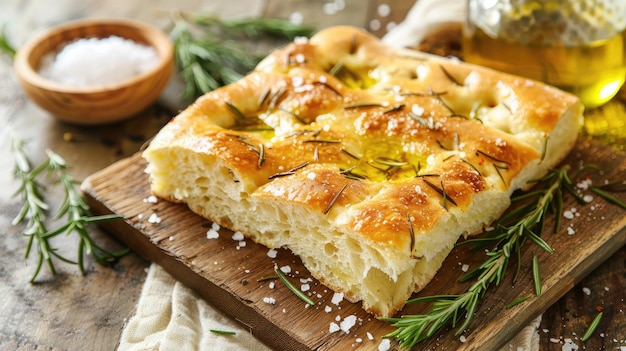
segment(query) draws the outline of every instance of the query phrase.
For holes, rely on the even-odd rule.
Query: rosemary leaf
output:
[[[440,65],[440,67],[446,77],[453,83],[458,86],[463,86],[463,84],[456,79],[443,65]]]
[[[234,331],[229,331],[213,329],[208,330],[212,333],[223,335],[236,335],[236,332]]]
[[[540,275],[540,269],[537,255],[533,255],[532,268],[533,274],[533,278],[536,296],[540,296],[542,292],[541,280]]]
[[[515,299],[508,304],[506,305],[506,309],[509,309],[529,299],[531,297],[528,295],[526,296],[520,297]]]
[[[331,200],[327,207],[323,212],[323,214],[327,214],[338,200],[340,196],[346,188],[348,184],[349,183],[347,183],[343,185],[337,193]]]
[[[6,28],[3,28],[1,32],[0,33],[0,51],[12,58],[16,55],[16,50],[13,46],[9,41],[6,32]]]
[[[314,302],[309,298],[301,291],[294,286],[286,277],[281,270],[277,267],[275,267],[274,270],[277,275],[280,279],[288,288],[290,290],[297,296],[302,300],[309,305],[314,305]]]
[[[586,341],[591,337],[599,325],[603,316],[603,312],[599,312],[594,319],[581,339],[581,341],[585,342]]]
[[[626,209],[626,203],[625,203],[621,201],[617,198],[604,191],[604,190],[598,187],[590,187],[590,190],[598,195],[602,197],[606,200],[624,209]]]
[[[230,111],[231,111],[238,121],[243,121],[247,119],[245,115],[234,105],[230,102],[229,101],[225,101],[225,103]]]

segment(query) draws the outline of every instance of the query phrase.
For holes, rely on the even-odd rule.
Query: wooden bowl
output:
[[[50,29],[34,38],[18,49],[13,62],[16,74],[27,95],[41,107],[63,121],[75,124],[90,125],[109,123],[125,119],[134,115],[143,110],[156,101],[169,80],[173,71],[173,46],[167,35],[158,29],[144,23],[131,20],[115,19],[87,19],[67,23]],[[154,48],[158,56],[158,63],[146,72],[117,83],[97,86],[77,87],[66,85],[46,79],[38,73],[42,58],[46,54],[58,51],[65,44],[81,38],[105,38],[113,35],[132,40],[137,43],[148,45]]]

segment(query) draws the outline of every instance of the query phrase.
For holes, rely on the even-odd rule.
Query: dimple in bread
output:
[[[170,201],[186,203],[192,211],[270,248],[286,247],[296,254],[314,277],[353,302],[361,301],[364,309],[378,317],[391,316],[403,307],[410,295],[428,285],[459,238],[480,232],[508,208],[511,194],[559,163],[574,145],[581,124],[583,108],[576,97],[544,84],[456,61],[386,46],[364,30],[342,26],[323,30],[308,40],[297,40],[267,56],[248,76],[233,84],[205,94],[180,113],[157,134],[142,156],[147,160],[152,193]]]

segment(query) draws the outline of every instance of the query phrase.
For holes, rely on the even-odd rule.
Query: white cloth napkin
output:
[[[140,296],[135,315],[129,320],[122,333],[118,351],[176,351],[199,350],[226,351],[271,351],[268,347],[256,339],[250,332],[223,315],[202,299],[192,290],[176,280],[157,264],[152,264],[150,268]],[[503,347],[500,351],[538,351],[539,334],[538,329],[542,317],[539,317],[519,333],[513,340]],[[236,335],[224,335],[211,332],[211,329],[223,331],[233,331]]]
[[[118,351],[158,351],[205,350],[257,350],[262,351],[270,349],[255,338],[250,332],[223,315],[199,297],[190,289],[174,279],[162,268],[156,264],[151,264],[134,316],[129,320],[122,333]],[[383,39],[386,43],[399,47],[406,47],[418,45],[424,37],[452,23],[457,23],[463,20],[465,12],[465,0],[418,0],[405,20],[390,31]],[[541,315],[499,351],[536,351],[539,347],[539,337],[538,330],[541,319]],[[234,331],[236,335],[224,335],[211,332],[210,330]]]
[[[160,266],[153,263],[150,268],[140,296],[135,315],[128,321],[122,333],[118,351],[184,351],[193,350],[238,351],[247,350],[270,351],[270,349],[256,339],[249,332],[221,313],[198,296],[194,291],[177,281]],[[235,332],[235,335],[227,335],[211,332],[211,330]]]

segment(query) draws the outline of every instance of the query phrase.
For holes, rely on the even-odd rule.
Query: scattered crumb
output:
[[[373,340],[374,339],[373,335],[369,332],[366,332],[366,335],[369,340]]]
[[[334,322],[331,322],[329,326],[329,333],[333,333],[338,331],[341,330],[338,324]]]
[[[583,287],[582,290],[586,295],[590,295],[591,293],[591,292],[590,288],[586,287]]]

